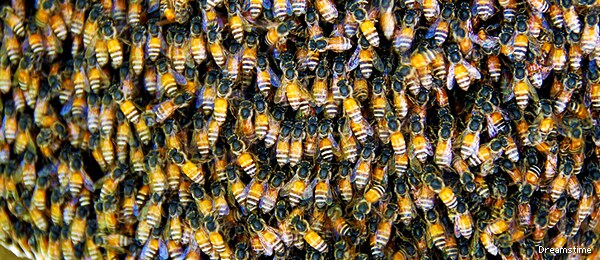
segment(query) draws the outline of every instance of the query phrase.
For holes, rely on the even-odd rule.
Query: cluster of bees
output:
[[[569,259],[597,259],[600,246],[600,16],[600,2],[588,0],[477,0],[473,1],[403,0],[36,0],[11,0],[0,8],[0,52],[0,242],[18,256],[34,259],[249,259],[260,256],[281,259],[465,259],[554,259],[550,251],[540,252],[538,248],[591,248],[591,252],[559,255]]]

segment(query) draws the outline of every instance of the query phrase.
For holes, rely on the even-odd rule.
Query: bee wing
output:
[[[274,100],[277,103],[289,104],[288,103],[286,92],[287,90],[287,85],[288,83],[287,83],[283,85],[282,85],[278,88],[277,89],[275,93]]]
[[[446,87],[447,85],[448,90],[452,90],[454,86],[455,83],[454,82],[455,74],[454,76],[455,65],[452,63],[451,63],[448,69],[447,80]]]
[[[299,88],[299,89],[301,96],[302,97],[307,101],[312,104],[314,104],[314,99],[312,95],[308,90],[306,87],[305,83],[303,81],[302,83],[298,82]]]
[[[440,16],[429,28],[426,33],[425,37],[427,38],[425,39],[429,39],[433,37],[434,37],[435,33],[437,29],[437,28],[442,20]]]
[[[181,86],[182,85],[186,85],[187,83],[187,79],[180,73],[173,69],[170,69],[169,72],[173,75],[175,79],[177,84]]]
[[[83,187],[90,191],[94,191],[94,183],[92,179],[84,169],[82,168],[80,171],[81,174],[83,178]]]
[[[336,157],[342,156],[341,155],[341,149],[339,145],[330,132],[327,137],[330,140],[332,147],[333,152]]]
[[[529,93],[529,94],[531,98],[535,103],[539,102],[539,98],[537,94],[537,92],[534,87],[529,80],[529,79],[526,78],[525,80],[528,87]]]
[[[299,178],[297,174],[295,174],[290,181],[287,182],[283,187],[281,191],[281,195],[283,196],[287,196],[289,193],[292,186]]]
[[[148,12],[151,13],[159,9],[160,1],[158,0],[148,0],[148,8],[149,8]]]
[[[259,206],[262,210],[265,207],[266,199],[268,199],[272,201],[276,201],[278,196],[279,190],[279,188],[273,188],[269,186],[264,196],[260,199]],[[265,210],[263,210],[263,214],[268,212],[269,211],[265,212]]]
[[[169,258],[169,254],[168,249],[166,243],[163,239],[159,239],[159,242],[158,255],[160,259],[165,259],[165,260]]]
[[[356,177],[357,171],[359,166],[363,161],[362,157],[359,156],[359,157],[350,175],[350,178],[351,182],[354,182]]]
[[[468,71],[471,78],[476,79],[481,79],[481,75],[477,68],[476,68],[472,65],[466,61],[464,60],[462,60],[462,63]]]
[[[270,76],[270,82],[274,87],[279,88],[277,87],[281,86],[281,81],[279,76],[269,67],[267,70]]]
[[[363,129],[368,136],[373,136],[374,132],[372,128],[372,127],[367,120],[363,117],[361,121],[361,123],[364,129]]]
[[[70,98],[68,100],[63,106],[60,112],[60,115],[63,116],[67,115],[71,110],[72,108],[73,103],[75,96],[73,93]]]
[[[351,71],[357,68],[359,64],[359,59],[360,47],[357,47],[354,52],[351,56],[349,60],[348,64],[346,67],[347,71]]]
[[[377,53],[375,49],[371,48],[371,50],[373,61],[373,67],[377,70],[381,72],[383,72],[385,66],[383,62]]]
[[[99,180],[94,183],[93,188],[95,190],[101,189],[105,181],[109,178],[110,178],[110,175],[104,175],[104,176],[99,179]]]
[[[293,14],[293,10],[291,0],[285,0],[286,2],[286,12],[288,16],[291,16]]]
[[[306,186],[304,192],[303,190],[302,197],[301,195],[302,200],[312,199],[314,195],[314,190],[317,183],[317,178],[314,178],[309,185]]]
[[[272,5],[272,1],[270,0],[262,0],[261,3],[263,8],[267,9],[271,9]]]
[[[513,99],[514,97],[514,93],[512,89],[512,84],[511,77],[509,76],[507,71],[502,71],[502,75],[500,85],[501,93],[503,102],[505,103]]]

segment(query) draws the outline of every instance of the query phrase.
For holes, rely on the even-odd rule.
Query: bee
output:
[[[488,20],[495,13],[495,9],[492,1],[481,0],[475,2],[475,6],[476,12],[480,19],[484,21]]]
[[[575,7],[572,2],[567,0],[560,1],[560,3],[563,10],[564,21],[565,21],[567,31],[570,32],[574,32],[578,35],[581,31],[581,24],[578,17],[577,12],[575,9]]]
[[[550,60],[554,66],[552,68],[554,72],[561,72],[564,70],[567,60],[567,56],[566,51],[564,45],[565,45],[566,37],[562,31],[559,31],[554,34],[553,45],[550,54]]]
[[[452,148],[453,146],[452,141],[454,129],[454,121],[451,115],[448,114],[448,119],[442,121],[440,127],[438,131],[438,139],[434,156],[434,160],[438,166],[450,168],[453,158]]]
[[[360,68],[360,71],[363,76],[368,79],[371,75],[373,71],[373,67],[379,71],[383,71],[383,63],[377,54],[377,53],[369,44],[369,43],[365,37],[360,37],[360,44],[355,51],[351,57],[348,66],[347,70],[351,71],[358,67]],[[337,82],[338,86],[341,83]]]
[[[140,259],[151,259],[155,257],[158,252],[158,257],[164,258],[168,258],[168,250],[167,246],[165,242],[161,236],[162,228],[157,228],[152,231],[151,237],[146,242],[140,253]]]
[[[82,189],[93,190],[93,182],[87,173],[83,168],[83,164],[82,160],[81,155],[76,154],[71,156],[69,164],[70,177],[68,183],[69,190],[72,196],[78,196],[82,190]]]
[[[251,214],[248,218],[248,222],[250,225],[250,230],[257,234],[260,243],[264,251],[265,255],[269,256],[284,250],[284,245],[281,239],[276,230],[272,227],[266,224],[265,221],[254,214]]]
[[[285,195],[289,197],[290,205],[294,206],[298,204],[302,198],[303,194],[305,190],[309,185],[309,181],[308,179],[311,172],[312,165],[306,161],[302,161],[297,168],[294,175],[284,186],[282,191],[282,195]]]
[[[283,187],[284,181],[284,176],[283,172],[277,172],[271,176],[263,196],[260,198],[259,207],[263,213],[269,213],[275,206],[280,189]],[[248,191],[252,191],[252,187],[251,189]],[[250,195],[250,192],[247,194]],[[249,210],[251,210],[250,208],[249,206]]]
[[[483,126],[483,119],[481,113],[476,113],[472,115],[467,124],[467,127],[462,134],[460,139],[462,140],[461,147],[461,156],[464,158],[468,158],[471,156],[477,156],[476,154],[479,149],[480,135],[481,130]]]
[[[237,156],[236,162],[238,166],[239,166],[252,178],[256,173],[256,160],[252,154],[247,151],[246,144],[241,140],[234,136],[234,137],[229,138],[228,142],[232,150],[233,154]]]
[[[219,29],[214,27],[210,27],[207,33],[208,49],[212,56],[216,64],[221,68],[225,67],[226,59],[225,50],[222,44],[222,39],[221,33]]]
[[[156,105],[151,108],[152,112],[156,117],[157,123],[162,123],[173,115],[177,110],[188,106],[191,96],[186,92],[176,94],[173,98],[170,98]]]
[[[148,26],[147,30],[148,34],[146,44],[146,54],[149,59],[154,62],[156,61],[159,55],[165,48],[165,42],[162,33],[162,26],[158,25],[158,20],[154,19],[150,19],[148,22]]]
[[[309,114],[308,108],[310,110],[309,103],[312,103],[312,97],[306,88],[303,82],[298,79],[298,72],[293,69],[285,69],[284,74],[284,78],[282,83],[275,94],[275,103],[284,103],[291,106],[294,111],[301,109],[303,114]]]
[[[198,166],[197,164],[189,160],[186,155],[182,152],[172,148],[169,152],[169,156],[172,161],[179,166],[182,172],[195,183],[204,183],[205,175],[203,168]]]
[[[237,126],[237,130],[241,136],[250,141],[254,140],[256,136],[255,131],[255,125],[253,120],[254,114],[254,109],[252,109],[252,103],[249,101],[242,101],[239,106],[237,115],[238,117]]]
[[[3,6],[0,13],[0,18],[1,16],[3,20],[6,25],[19,37],[24,37],[25,33],[24,17],[18,16],[14,9],[9,6]],[[44,5],[52,5],[53,1],[46,1],[45,0]]]
[[[416,30],[415,29],[419,22],[419,18],[420,14],[414,10],[407,10],[402,20],[402,26],[395,30],[393,37],[393,47],[395,51],[399,53],[403,53],[407,51],[411,48]]]
[[[353,5],[349,8],[355,10],[350,10],[352,17],[359,25],[360,30],[371,46],[379,47],[380,40],[379,35],[374,24],[373,20],[376,13],[375,11],[368,13],[364,8]]]
[[[292,220],[292,224],[295,230],[297,230],[302,236],[306,242],[310,246],[318,251],[323,253],[328,251],[328,246],[324,239],[316,232],[310,228],[310,224],[306,220],[302,219],[298,216],[295,216]]]
[[[330,0],[318,0],[315,2],[315,6],[317,10],[326,23],[333,23],[335,19],[337,19],[339,15],[339,13],[334,2]]]
[[[443,251],[446,246],[446,239],[444,226],[440,222],[438,213],[433,209],[425,211],[425,219],[427,222],[427,228],[429,235],[430,239],[429,241],[430,245],[434,245],[438,248]]]
[[[139,26],[133,27],[132,36],[131,42],[132,41],[130,53],[130,58],[129,63],[131,66],[131,68],[135,75],[140,75],[144,68],[145,58],[145,52],[144,45],[146,42],[146,28]]]
[[[555,103],[553,108],[556,114],[560,114],[563,113],[571,99],[572,94],[578,87],[580,83],[580,79],[578,75],[572,73],[568,73],[562,80],[563,87],[557,95]]]
[[[272,4],[271,2],[265,2],[258,0],[244,0],[243,6],[243,11],[249,13],[251,18],[254,19],[258,18],[262,13],[264,8],[270,8]]]
[[[232,91],[231,86],[233,83],[227,80],[222,80],[219,84],[217,88],[216,98],[214,104],[213,118],[220,127],[226,120],[227,111],[228,107],[228,103],[227,98],[231,95]],[[210,130],[209,131],[209,138],[210,136]],[[210,129],[210,125],[209,128]]]
[[[302,157],[303,153],[303,141],[306,135],[305,130],[304,132],[305,127],[301,122],[297,122],[293,127],[291,134],[291,138],[289,152],[289,162],[292,167],[297,165]]]
[[[263,195],[268,186],[269,173],[271,169],[269,166],[263,166],[252,180],[246,187],[244,191],[247,209],[252,212],[257,209],[259,202],[263,198]]]
[[[396,178],[394,185],[394,190],[397,198],[398,204],[398,216],[399,220],[403,222],[405,225],[409,225],[416,216],[416,209],[413,201],[409,193],[408,187],[405,181],[401,178]]]
[[[170,44],[169,49],[169,55],[171,59],[171,65],[174,70],[178,73],[183,73],[185,68],[186,64],[190,64],[191,62],[186,55],[189,48],[187,45],[189,44],[187,36],[185,31],[180,28],[172,27],[173,29],[168,31],[167,36],[167,42]]]
[[[293,124],[289,121],[284,121],[281,126],[281,130],[277,139],[276,154],[276,158],[279,165],[282,166],[289,163],[290,143],[291,136],[293,129]],[[270,142],[269,134],[267,134],[266,143],[267,147],[272,146],[269,142]]]
[[[360,190],[364,189],[369,182],[371,177],[371,164],[375,156],[374,147],[371,143],[367,143],[363,148],[351,176],[351,181],[356,185],[356,189]]]
[[[482,78],[480,72],[474,67],[463,59],[456,44],[451,44],[448,48],[448,56],[451,64],[448,70],[447,87],[450,91],[453,88],[455,80],[458,85],[462,90],[467,91],[472,81]]]
[[[83,24],[83,46],[88,49],[94,41],[98,40],[102,40],[102,38],[98,38],[97,32],[101,28],[100,24],[102,17],[102,6],[96,4],[91,7],[86,20],[85,18],[85,23],[83,23],[83,18],[85,11],[85,6],[83,11],[82,9],[81,19]],[[72,30],[76,35],[78,30],[78,25],[74,25],[76,26]]]
[[[424,162],[428,156],[432,156],[433,154],[431,144],[425,134],[425,127],[422,121],[420,116],[416,115],[411,116],[410,122],[411,140],[411,144],[408,148],[408,154],[411,161],[415,158],[421,162]]]
[[[265,54],[259,53],[256,58],[256,71],[257,75],[256,78],[258,90],[266,97],[270,97],[270,93],[271,87],[280,87],[281,83],[279,76],[273,71],[269,65],[268,57]]]
[[[435,21],[429,28],[426,34],[427,39],[433,38],[437,46],[441,46],[445,42],[448,35],[450,22],[453,17],[454,13],[454,3],[445,3],[442,8],[440,15]],[[438,7],[439,9],[439,4],[437,4],[437,1],[433,1]],[[431,17],[438,16],[435,15]]]
[[[332,194],[329,181],[331,177],[331,165],[328,163],[323,163],[319,168],[317,175],[314,181],[313,180],[314,186],[314,194],[315,204],[317,208],[321,208],[332,203]]]
[[[230,251],[229,247],[225,242],[223,236],[219,230],[219,225],[217,221],[211,216],[205,217],[204,225],[208,233],[210,242],[212,245],[214,250],[221,256],[225,255],[226,251]]]

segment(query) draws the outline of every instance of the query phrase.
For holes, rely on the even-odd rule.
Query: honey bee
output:
[[[246,205],[245,200],[246,200],[247,192],[245,191],[246,185],[239,179],[235,166],[229,165],[226,169],[227,178],[228,182],[228,191],[233,198],[237,201],[239,205],[243,206]]]
[[[169,152],[169,156],[174,163],[178,165],[183,173],[195,183],[204,183],[204,170],[193,162],[189,160],[186,155],[182,152],[172,148]]]
[[[156,105],[151,108],[152,112],[156,117],[156,122],[161,123],[169,118],[179,109],[188,106],[191,96],[186,92],[182,93],[178,93],[172,98],[170,98]]]
[[[395,51],[399,53],[403,53],[410,49],[412,45],[416,30],[415,29],[419,22],[419,18],[420,14],[414,10],[407,10],[402,20],[402,26],[395,30],[393,37],[393,46]]]
[[[578,17],[577,13],[573,4],[571,1],[563,1],[565,0],[559,2],[563,10],[563,14],[566,27],[567,31],[570,32],[574,32],[578,35],[581,31],[581,24]]]
[[[443,167],[450,167],[453,159],[452,148],[453,146],[452,141],[454,129],[454,121],[451,115],[447,114],[447,119],[442,118],[440,128],[438,131],[438,139],[434,156],[435,161],[438,166]]]
[[[580,79],[578,75],[571,73],[569,73],[562,79],[563,87],[557,95],[556,100],[554,106],[555,113],[559,114],[563,113],[571,99],[572,94],[578,87],[580,83]]]
[[[445,42],[448,35],[450,21],[453,17],[454,13],[454,3],[445,3],[442,8],[441,12],[438,14],[440,15],[435,21],[429,28],[426,34],[426,38],[433,38],[437,46],[441,46]],[[438,6],[437,1],[432,1]],[[434,15],[431,17],[435,17],[438,15]]]
[[[357,190],[363,190],[369,182],[371,177],[371,164],[375,157],[374,146],[369,143],[366,143],[361,152],[353,172],[352,171],[351,180],[355,185]]]
[[[318,251],[323,253],[328,251],[328,245],[318,233],[311,229],[309,223],[305,220],[297,216],[292,219],[292,224],[295,229],[300,233],[306,242],[310,246]]]
[[[479,149],[480,134],[482,127],[483,119],[481,113],[476,113],[472,115],[467,124],[467,127],[461,136],[462,143],[461,146],[461,156],[464,158],[468,158],[471,156],[477,156],[476,154]]]
[[[453,88],[455,80],[458,85],[462,90],[467,91],[472,81],[476,80],[481,78],[481,74],[477,69],[467,62],[462,58],[457,45],[451,44],[448,48],[448,56],[451,64],[448,70],[447,87],[450,91]]]
[[[249,221],[251,231],[257,234],[260,243],[264,251],[265,255],[269,256],[275,253],[281,252],[284,248],[282,241],[276,230],[272,227],[266,224],[264,220],[253,214],[248,217],[248,223]]]
[[[444,226],[440,222],[438,213],[432,209],[425,212],[425,219],[427,222],[427,227],[429,235],[429,244],[434,245],[441,250],[444,250],[446,246],[446,239]]]
[[[363,76],[368,79],[371,75],[373,71],[373,67],[379,71],[383,71],[383,63],[377,54],[377,53],[369,44],[369,43],[365,37],[360,37],[360,44],[355,51],[351,57],[348,66],[347,70],[351,71],[358,67],[360,68],[360,71]]]
[[[314,3],[317,10],[325,22],[329,23],[333,23],[335,19],[337,19],[339,15],[339,13],[334,2],[330,0],[319,0]]]
[[[248,210],[252,212],[257,209],[260,200],[262,200],[264,193],[268,186],[269,172],[271,170],[269,166],[265,166],[259,170],[257,174],[252,180],[246,187],[244,191],[246,202],[246,206]]]
[[[282,196],[288,196],[289,198],[290,205],[294,206],[298,204],[303,197],[306,189],[309,185],[309,175],[311,171],[312,165],[306,161],[302,161],[298,166],[294,175],[284,186],[282,192]]]
[[[4,21],[7,26],[19,37],[23,37],[25,33],[24,17],[18,16],[14,9],[9,6],[3,6],[1,10],[0,15]],[[52,5],[53,1],[45,1],[45,5]],[[39,19],[36,19],[36,23],[37,21]]]
[[[464,202],[458,202],[456,208],[458,214],[456,215],[455,220],[455,233],[457,237],[462,236],[469,239],[473,233],[473,220],[470,212],[467,206]]]
[[[483,0],[475,2],[475,6],[476,12],[480,19],[484,21],[488,20],[495,13],[495,9],[493,3],[494,2]]]
[[[567,56],[565,46],[565,42],[567,41],[566,37],[562,31],[560,31],[554,34],[553,45],[551,50],[549,54],[550,56],[549,58],[553,65],[552,69],[556,72],[560,72],[564,71],[567,60]]]
[[[211,27],[207,33],[208,49],[212,56],[216,64],[221,68],[225,67],[226,59],[225,50],[222,44],[222,38],[220,30]]]
[[[281,172],[277,172],[273,175],[272,175],[269,181],[264,194],[260,199],[259,206],[263,213],[267,213],[271,211],[275,206],[280,189],[283,187],[284,181],[284,174]],[[250,194],[251,188],[248,193],[248,197]]]
[[[352,17],[358,24],[360,30],[367,40],[371,46],[379,47],[380,39],[373,21],[377,12],[373,11],[368,13],[365,9],[354,4],[351,4],[350,10]]]

